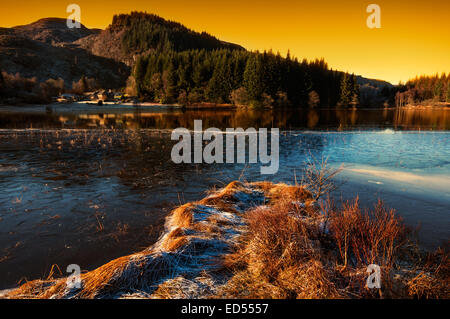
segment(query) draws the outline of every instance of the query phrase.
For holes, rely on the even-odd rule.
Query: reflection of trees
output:
[[[338,128],[341,130],[349,128],[353,128],[361,124],[361,120],[364,121],[364,119],[360,119],[358,123],[359,116],[357,115],[361,112],[354,108],[350,108],[352,109],[337,109],[335,110],[336,114],[336,123],[339,123]],[[379,114],[375,114],[377,115],[377,121],[379,117]],[[369,121],[372,118],[368,118]]]
[[[5,129],[14,129],[37,128],[48,128],[46,127],[61,128],[61,122],[58,116],[53,114],[37,113],[0,113],[0,128]]]
[[[450,130],[450,109],[410,109],[398,108],[395,110],[393,124],[395,128],[399,128],[413,130],[425,129],[434,130]]]
[[[307,115],[308,121],[308,125],[307,123],[308,128],[312,129],[316,127],[318,123],[320,118],[319,119],[319,115],[317,111],[312,109],[308,111],[308,117]]]
[[[373,128],[379,127],[383,128],[388,127],[410,129],[423,129],[446,130],[450,128],[449,109],[352,109],[338,108],[336,109],[306,109],[284,110],[279,109],[269,110],[240,109],[234,110],[188,110],[183,112],[178,110],[160,111],[152,111],[137,109],[128,112],[118,111],[111,111],[111,113],[89,113],[85,114],[69,113],[60,114],[50,113],[11,113],[3,114],[0,118],[0,128],[97,128],[120,129],[138,129],[142,128],[163,129],[173,129],[178,127],[193,128],[194,120],[202,120],[204,128],[216,127],[223,130],[227,128],[246,128],[253,127],[257,129],[275,127],[285,130],[306,129],[337,129],[342,130],[362,127]]]

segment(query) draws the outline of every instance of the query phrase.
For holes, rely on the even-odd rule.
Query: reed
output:
[[[449,298],[450,263],[447,252],[443,249],[431,254],[422,252],[408,240],[409,232],[393,209],[387,209],[381,201],[371,210],[361,210],[358,199],[337,205],[329,197],[321,200],[321,205],[308,185],[290,185],[265,182],[251,183],[234,182],[224,188],[214,191],[201,201],[183,205],[173,210],[166,220],[166,231],[154,245],[140,252],[114,260],[96,269],[81,275],[82,287],[78,289],[67,287],[67,278],[39,280],[29,282],[5,294],[3,298],[284,298]],[[366,288],[367,268],[370,264],[378,264],[382,272],[382,286],[379,290]]]

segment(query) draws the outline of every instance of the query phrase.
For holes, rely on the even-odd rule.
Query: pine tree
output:
[[[441,99],[442,92],[443,86],[442,78],[439,78],[438,80],[437,78],[434,87],[433,94],[433,98],[434,100],[439,102]]]
[[[230,67],[229,62],[226,55],[224,54],[218,58],[217,62],[214,68],[213,74],[208,84],[206,91],[206,96],[212,101],[221,103],[227,101],[229,97],[231,90],[231,84],[230,82],[231,78]]]
[[[255,55],[251,55],[247,61],[246,67],[244,73],[244,78],[243,83],[248,95],[249,100],[254,102],[259,101],[263,92],[262,73],[262,69],[261,62],[260,58],[258,54],[253,54]]]
[[[175,83],[176,75],[175,68],[172,62],[170,64],[169,62],[169,67],[163,72],[162,79],[164,94],[162,98],[162,103],[171,103],[176,100],[175,99]]]
[[[353,92],[353,89],[351,83],[351,79],[350,74],[346,73],[342,76],[341,80],[340,91],[340,99],[339,104],[342,106],[347,106],[350,104]]]
[[[231,92],[243,87],[247,93],[249,104],[260,105],[274,98],[279,106],[287,103],[300,107],[308,105],[309,92],[314,91],[320,96],[321,104],[329,106],[335,105],[339,102],[343,105],[348,105],[358,99],[359,89],[357,85],[355,76],[331,70],[323,60],[317,60],[310,62],[306,60],[299,62],[297,58],[292,58],[289,53],[285,59],[280,54],[274,55],[271,51],[262,53],[237,50],[220,49],[211,51],[205,50],[195,50],[180,52],[169,50],[165,52],[161,51],[153,51],[149,55],[140,57],[135,65],[133,75],[137,92],[141,98],[167,102],[174,101],[184,92],[188,99],[192,98],[197,102],[229,102]]]
[[[357,82],[357,78],[356,78],[355,74],[352,74],[350,78],[351,78],[350,82],[351,94],[351,99],[350,104],[354,107],[355,107],[359,104],[360,92],[360,88]]]
[[[139,57],[136,63],[134,70],[134,76],[136,80],[136,86],[137,94],[140,96],[144,94],[144,89],[143,85],[146,73],[147,59],[143,58],[144,57]]]
[[[447,82],[446,98],[446,102],[449,103],[450,103],[450,81]]]

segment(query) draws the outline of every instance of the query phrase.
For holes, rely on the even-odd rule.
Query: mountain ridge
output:
[[[83,25],[79,28],[69,29],[66,24],[66,18],[43,18],[29,24],[16,26],[11,28],[0,28],[0,70],[12,74],[20,73],[24,77],[34,77],[41,82],[50,79],[62,78],[65,82],[66,88],[84,76],[97,79],[102,87],[123,87],[125,82],[138,58],[153,51],[164,50],[184,51],[198,49],[213,50],[218,49],[247,50],[240,45],[223,41],[205,32],[197,32],[190,29],[180,23],[168,20],[153,14],[138,12],[115,15],[111,23],[105,30],[95,29],[90,29]],[[367,84],[380,89],[384,86],[393,87],[389,82],[365,78],[359,75],[357,78],[360,85]]]
[[[51,44],[56,44],[60,43],[73,42],[81,38],[101,32],[97,29],[90,29],[81,24],[79,28],[67,28],[67,19],[51,17],[48,18],[43,18],[29,24],[17,26],[10,28],[16,35]]]
[[[67,28],[66,19],[53,17],[43,18],[28,24],[15,26],[10,28],[0,28],[0,70],[12,74],[20,73],[24,77],[35,77],[40,81],[44,81],[50,78],[63,78],[67,86],[77,81],[84,75],[105,80],[105,74],[109,74],[113,81],[100,81],[103,86],[114,85],[118,87],[124,86],[126,79],[129,75],[137,57],[159,48],[150,46],[143,49],[135,48],[128,49],[124,48],[124,39],[130,31],[131,26],[122,25],[118,27],[117,21],[123,21],[127,15],[122,14],[114,16],[112,24],[104,30],[96,29],[90,29],[81,24],[80,28]],[[166,39],[171,46],[176,47],[175,40],[186,37],[193,41],[192,49],[205,47],[209,49],[222,48],[232,48],[244,50],[241,46],[219,40],[205,33],[196,32],[178,23],[166,20],[155,15],[146,14],[142,15],[141,24],[149,25],[144,20],[151,20],[152,30],[159,28],[160,33],[170,37]],[[169,26],[176,26],[178,31],[170,30]],[[85,70],[84,72],[76,66],[80,63]],[[177,37],[170,39],[171,33],[177,33]],[[129,16],[135,16],[141,14],[136,12]],[[159,44],[154,41],[151,45]],[[137,28],[144,29],[138,25]],[[196,43],[201,43],[197,47]]]

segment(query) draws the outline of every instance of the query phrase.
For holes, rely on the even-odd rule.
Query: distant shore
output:
[[[404,109],[450,109],[450,103],[441,102],[438,102],[434,103],[430,103],[414,105],[408,105],[399,107],[399,108]]]

